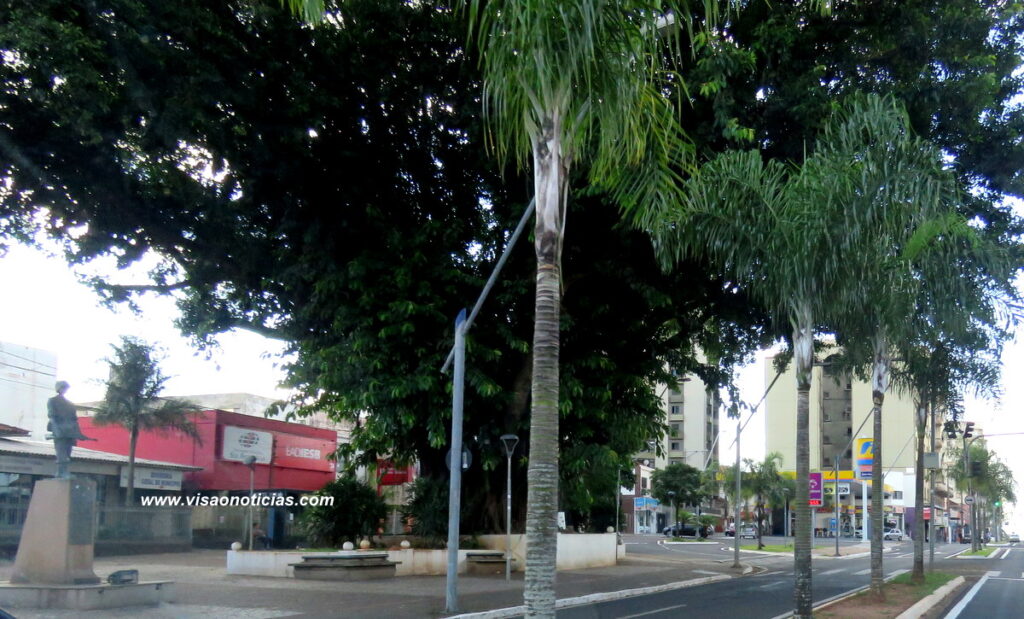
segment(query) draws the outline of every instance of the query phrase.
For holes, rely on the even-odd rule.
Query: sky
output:
[[[281,366],[285,345],[256,334],[238,331],[219,336],[217,349],[198,353],[172,324],[178,312],[171,298],[150,296],[140,301],[140,315],[123,308],[112,310],[102,306],[96,294],[78,279],[62,258],[25,246],[13,246],[0,260],[0,288],[6,301],[0,304],[0,341],[46,350],[57,355],[59,377],[73,384],[68,396],[77,403],[103,399],[102,380],[106,374],[105,358],[111,354],[111,346],[123,335],[135,335],[161,347],[165,355],[162,370],[171,377],[166,395],[241,392],[276,398],[286,397],[288,392],[278,387],[284,376]],[[967,401],[966,419],[975,422],[987,435],[1024,431],[1024,417],[1021,413],[1024,395],[1024,344],[1013,342],[1004,353],[1004,394],[999,402]],[[1024,440],[1024,435],[989,436],[989,445],[1014,470],[1016,478],[1024,480],[1024,449],[1014,448]],[[738,383],[744,399],[752,404],[761,398],[766,387],[763,366],[766,351],[754,363],[739,370]],[[763,409],[758,411],[746,426],[741,443],[743,458],[761,459],[765,454]],[[720,440],[720,457],[724,463],[734,461],[735,422],[723,420]],[[1022,505],[1016,509],[1010,529],[1024,534],[1024,484],[1018,490]],[[113,268],[102,265],[93,271]]]

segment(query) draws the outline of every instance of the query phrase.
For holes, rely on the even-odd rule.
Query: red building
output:
[[[327,457],[336,449],[337,431],[218,410],[208,410],[190,415],[199,433],[198,442],[178,431],[157,432],[144,430],[137,439],[136,457],[201,467],[200,471],[185,473],[183,488],[194,491],[250,491],[250,469],[246,462],[249,458],[254,459],[255,487],[257,491],[277,490],[295,492],[314,492],[335,478],[335,463]],[[129,439],[127,430],[116,425],[104,426],[96,425],[91,417],[79,417],[83,434],[98,440],[88,446],[95,450],[124,455],[128,455]]]

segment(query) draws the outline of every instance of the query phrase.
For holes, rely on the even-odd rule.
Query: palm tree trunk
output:
[[[797,476],[795,498],[794,566],[795,570],[794,596],[795,600],[794,618],[799,619],[812,619],[811,516],[809,501],[809,396],[813,358],[813,348],[811,312],[803,307],[800,318],[794,329],[793,342],[797,384],[796,437],[796,462]]]
[[[872,461],[872,487],[870,565],[871,573],[870,590],[877,600],[884,600],[883,586],[884,582],[883,570],[884,480],[882,461],[882,408],[888,381],[889,365],[888,347],[884,337],[880,336],[876,339],[872,375],[873,418]]]
[[[924,447],[926,410],[922,402],[917,402],[917,455],[915,465],[915,496],[914,553],[913,566],[911,576],[911,581],[916,584],[924,583],[924,532],[923,511],[924,501],[923,497],[924,491]]]
[[[136,448],[139,430],[137,426],[134,426],[129,429],[130,436],[127,477],[126,500],[126,506],[131,508],[134,504],[134,482],[135,460]]]
[[[555,617],[555,593],[554,588],[557,545],[559,386],[560,255],[567,170],[563,165],[559,140],[561,129],[557,115],[544,124],[541,135],[534,142],[534,168],[536,199],[535,247],[537,260],[531,415],[526,535],[527,541],[524,592],[527,617]]]

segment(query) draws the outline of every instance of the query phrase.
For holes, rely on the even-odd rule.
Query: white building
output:
[[[0,423],[28,430],[32,439],[39,441],[45,440],[47,421],[47,400],[55,394],[56,371],[57,361],[55,353],[10,343],[0,342]]]

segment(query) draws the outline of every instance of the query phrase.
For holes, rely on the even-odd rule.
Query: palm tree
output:
[[[135,455],[138,437],[141,431],[154,431],[161,433],[176,431],[183,433],[196,441],[200,441],[196,427],[188,417],[188,413],[197,410],[195,406],[183,401],[160,398],[160,394],[169,378],[160,371],[153,345],[131,337],[122,337],[120,346],[114,346],[114,358],[107,360],[109,371],[105,396],[94,417],[94,421],[99,425],[119,425],[129,432],[129,441],[126,506],[134,505],[134,485]]]
[[[916,335],[911,331],[919,326],[914,320],[923,271],[915,268],[915,261],[948,259],[944,253],[925,251],[933,237],[955,233],[967,227],[952,207],[957,193],[954,176],[944,168],[942,155],[933,145],[912,135],[905,111],[893,98],[870,95],[858,99],[830,122],[816,154],[833,160],[835,169],[846,169],[849,174],[844,194],[836,197],[845,203],[842,223],[850,232],[845,240],[856,249],[845,254],[850,275],[839,291],[846,297],[836,305],[849,311],[837,318],[837,325],[846,339],[846,353],[854,358],[868,360],[872,388],[873,450],[872,479],[876,489],[883,485],[882,452],[882,410],[891,375],[894,341],[902,343]],[[871,533],[871,592],[880,599],[883,595],[883,492],[872,492]],[[938,311],[949,312],[949,302]]]
[[[760,463],[749,459],[745,460],[747,471],[743,478],[755,499],[755,506],[757,522],[757,542],[759,551],[764,547],[762,538],[764,526],[766,519],[765,513],[766,505],[775,503],[782,497],[784,484],[779,470],[782,460],[782,455],[777,452],[770,452]]]
[[[844,273],[841,249],[845,247],[845,228],[837,224],[841,173],[813,155],[798,168],[773,161],[764,162],[758,152],[726,152],[702,166],[700,173],[687,182],[687,204],[669,211],[652,212],[646,217],[660,258],[668,267],[685,258],[706,257],[736,285],[745,287],[769,309],[777,323],[790,326],[797,387],[796,418],[796,462],[795,609],[796,617],[811,617],[811,517],[809,505],[809,397],[813,356],[813,333],[833,309],[829,294],[841,285]]]

